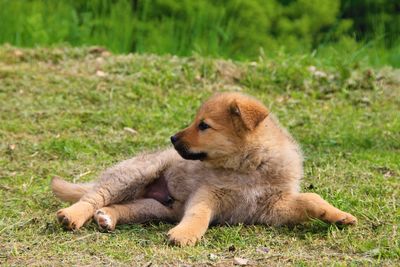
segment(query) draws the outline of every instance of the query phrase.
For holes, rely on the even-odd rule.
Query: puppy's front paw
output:
[[[170,242],[176,245],[181,246],[191,246],[195,245],[197,241],[201,240],[201,235],[197,233],[195,229],[192,229],[187,227],[183,227],[178,225],[170,230],[168,233],[168,237]]]
[[[101,230],[111,232],[115,230],[116,222],[116,218],[113,218],[113,216],[111,214],[107,213],[106,209],[103,208],[96,211],[94,215],[94,219],[97,223],[100,229]]]

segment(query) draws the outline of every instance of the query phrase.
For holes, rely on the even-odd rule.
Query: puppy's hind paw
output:
[[[115,230],[116,222],[115,218],[113,219],[111,215],[107,213],[104,209],[100,209],[96,211],[94,215],[94,219],[97,223],[101,231],[111,232]]]
[[[78,230],[85,222],[86,221],[81,219],[83,218],[78,217],[74,217],[72,213],[71,215],[68,209],[61,209],[56,214],[58,222],[66,229],[69,230]]]
[[[93,207],[90,203],[84,202],[80,202],[80,201],[67,208],[62,209],[57,212],[57,218],[59,222],[65,229],[70,230],[77,230],[85,224],[93,215],[94,209],[93,211]]]
[[[357,218],[350,214],[345,212],[343,212],[343,218],[340,219],[335,222],[336,224],[341,225],[356,225],[357,223]]]

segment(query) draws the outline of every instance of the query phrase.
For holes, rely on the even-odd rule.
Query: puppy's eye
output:
[[[206,130],[207,129],[211,127],[203,121],[198,125],[199,130],[202,131]]]

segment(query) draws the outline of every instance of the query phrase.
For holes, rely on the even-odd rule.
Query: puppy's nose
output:
[[[175,135],[170,137],[172,144],[174,144],[180,139]]]

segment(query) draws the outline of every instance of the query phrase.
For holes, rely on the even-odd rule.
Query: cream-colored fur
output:
[[[80,198],[94,187],[95,183],[77,184],[72,183],[65,181],[58,177],[54,177],[51,182],[51,186],[52,190],[56,197],[64,201],[72,203],[79,201]]]
[[[282,128],[266,107],[253,98],[237,93],[225,93],[216,95],[204,103],[190,126],[176,134],[173,141],[175,148],[153,153],[144,154],[122,162],[104,172],[96,183],[89,186],[69,184],[59,179],[52,180],[52,189],[56,196],[64,200],[77,202],[69,207],[58,211],[57,218],[68,229],[78,229],[93,216],[102,229],[112,231],[118,223],[139,223],[151,220],[163,220],[180,223],[167,233],[171,242],[180,245],[193,245],[203,236],[211,222],[234,224],[238,223],[276,225],[302,223],[314,217],[331,223],[356,224],[355,217],[332,206],[315,193],[299,193],[299,184],[303,174],[301,150],[298,145],[286,130]],[[169,193],[174,201],[169,205],[165,205],[154,199],[145,197],[148,185],[161,177],[165,178]],[[201,123],[205,123],[209,127],[203,130]]]

